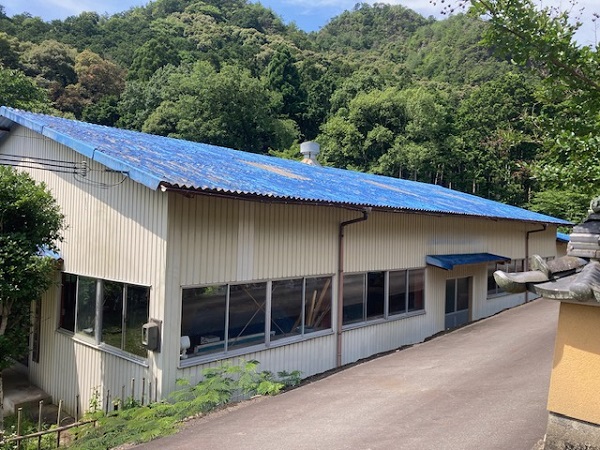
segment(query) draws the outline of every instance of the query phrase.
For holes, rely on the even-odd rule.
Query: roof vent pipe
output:
[[[300,144],[300,152],[304,157],[302,163],[311,165],[320,166],[320,165],[316,158],[320,151],[320,145],[317,143],[312,141],[308,141]]]

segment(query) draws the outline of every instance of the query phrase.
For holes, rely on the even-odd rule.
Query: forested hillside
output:
[[[292,24],[287,26],[272,10],[245,0],[159,0],[110,17],[88,12],[59,21],[45,22],[29,13],[8,17],[0,6],[0,104],[59,114],[91,122],[231,147],[247,151],[296,157],[299,141],[316,140],[321,144],[323,164],[428,182],[521,206],[536,198],[542,188],[531,177],[529,165],[540,155],[541,141],[531,120],[546,104],[536,95],[539,79],[496,57],[479,43],[486,23],[460,14],[438,22],[400,6],[361,4],[337,17],[318,32],[307,34]]]

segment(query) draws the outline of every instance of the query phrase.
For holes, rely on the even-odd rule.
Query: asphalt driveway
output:
[[[275,397],[255,399],[190,422],[180,433],[140,446],[144,449],[240,449],[263,450],[300,449],[342,449],[529,450],[544,436],[547,417],[546,405],[558,311],[558,302],[537,300],[426,342],[352,367],[320,380]]]

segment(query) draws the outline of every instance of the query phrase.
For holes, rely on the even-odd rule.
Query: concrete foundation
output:
[[[550,412],[549,415],[544,450],[600,450],[600,426]]]

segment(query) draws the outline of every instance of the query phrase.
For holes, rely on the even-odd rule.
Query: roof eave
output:
[[[486,216],[473,214],[449,212],[405,208],[385,207],[369,204],[358,204],[288,197],[251,193],[233,192],[229,191],[203,188],[181,187],[164,181],[159,183],[162,191],[173,191],[188,196],[202,195],[249,201],[273,203],[296,204],[319,206],[335,207],[360,211],[369,208],[376,211],[398,213],[419,214],[437,216],[451,216],[475,218],[481,219],[511,221],[516,222],[538,224],[549,224],[557,226],[575,226],[571,223],[566,221],[548,221],[529,219],[530,220],[502,217]]]

